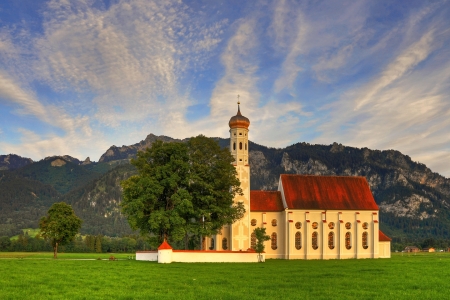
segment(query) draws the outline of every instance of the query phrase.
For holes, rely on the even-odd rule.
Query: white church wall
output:
[[[258,255],[256,252],[236,251],[193,251],[173,250],[172,255],[172,262],[183,262],[187,263],[202,262],[244,262],[242,263],[258,262]],[[265,262],[265,256],[263,252],[262,257]]]
[[[136,254],[136,260],[145,261],[157,261],[158,259],[158,252],[156,251],[137,251]]]
[[[285,234],[287,227],[284,211],[280,212],[254,212],[252,211],[250,215],[250,219],[254,219],[257,221],[255,226],[250,225],[250,231],[252,232],[257,227],[266,228],[266,234],[271,237],[274,232],[277,236],[276,249],[272,249],[272,242],[273,241],[269,240],[264,243],[265,247],[265,257],[268,259],[283,259],[285,255]],[[276,220],[276,226],[271,225],[273,220]]]
[[[378,250],[379,256],[377,257],[382,258],[390,258],[391,256],[391,252],[390,247],[391,249],[390,241],[382,241],[384,242],[379,242],[379,252]]]
[[[285,255],[285,258],[292,259],[339,259],[362,258],[373,258],[378,251],[378,223],[373,223],[373,211],[344,211],[300,210],[289,210],[287,213],[288,217],[286,221],[286,239],[288,239]],[[301,249],[296,249],[295,236],[298,231],[301,235]],[[367,249],[363,249],[362,236],[363,232],[367,232]],[[329,246],[328,239],[330,232],[334,234],[333,250]],[[313,233],[317,232],[317,249],[313,249]],[[350,250],[346,246],[346,234],[350,232]],[[297,230],[296,225],[299,221],[301,224],[301,228]],[[363,229],[363,223],[367,223],[367,229]],[[350,229],[346,228],[347,223],[350,223]],[[315,230],[312,225],[318,225]],[[289,219],[293,220],[289,225]],[[333,222],[333,226],[329,227]],[[377,232],[375,236],[373,232]]]

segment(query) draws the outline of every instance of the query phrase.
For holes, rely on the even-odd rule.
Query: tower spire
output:
[[[239,115],[241,115],[240,108],[240,99],[239,101],[240,95],[238,94],[237,96],[238,100],[237,105],[238,103],[238,110],[237,115],[241,116]]]

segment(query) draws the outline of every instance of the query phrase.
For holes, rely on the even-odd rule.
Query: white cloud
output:
[[[191,20],[185,12],[190,9],[180,2],[141,1],[120,1],[114,4],[107,10],[98,10],[82,2],[73,3],[54,1],[50,3],[45,26],[45,35],[38,41],[39,59],[36,67],[43,79],[55,89],[60,90],[69,89],[88,90],[96,95],[93,102],[97,108],[96,119],[107,126],[116,126],[131,119],[138,123],[148,117],[159,113],[168,114],[160,110],[161,104],[170,106],[184,95],[182,79],[187,69],[202,68],[211,52],[221,40],[222,31],[227,21],[223,19],[206,26],[201,20]],[[184,113],[186,106],[175,106],[178,110],[177,117]]]

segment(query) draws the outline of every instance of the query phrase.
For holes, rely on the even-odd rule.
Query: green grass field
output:
[[[61,254],[57,260],[50,259],[52,253],[16,253],[0,253],[0,281],[1,299],[245,299],[442,299],[448,299],[450,292],[450,253],[404,254],[394,254],[391,259],[302,261],[269,260],[262,264],[222,263],[187,264],[175,263],[166,265],[125,259],[131,254],[117,254],[118,261],[98,260],[80,260],[100,257],[107,258],[110,254],[65,254]]]

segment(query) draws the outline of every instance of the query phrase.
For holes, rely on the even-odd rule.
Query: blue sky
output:
[[[37,160],[47,156],[68,154],[83,160],[87,156],[96,161],[112,145],[129,145],[140,141],[150,133],[180,138],[198,135],[228,137],[228,119],[236,113],[236,95],[240,95],[242,113],[251,120],[250,139],[257,143],[273,147],[285,147],[298,142],[329,144],[336,142],[350,146],[384,150],[394,148],[450,178],[450,1],[246,1],[56,0],[52,1],[18,0],[0,2],[0,154],[14,153]]]

